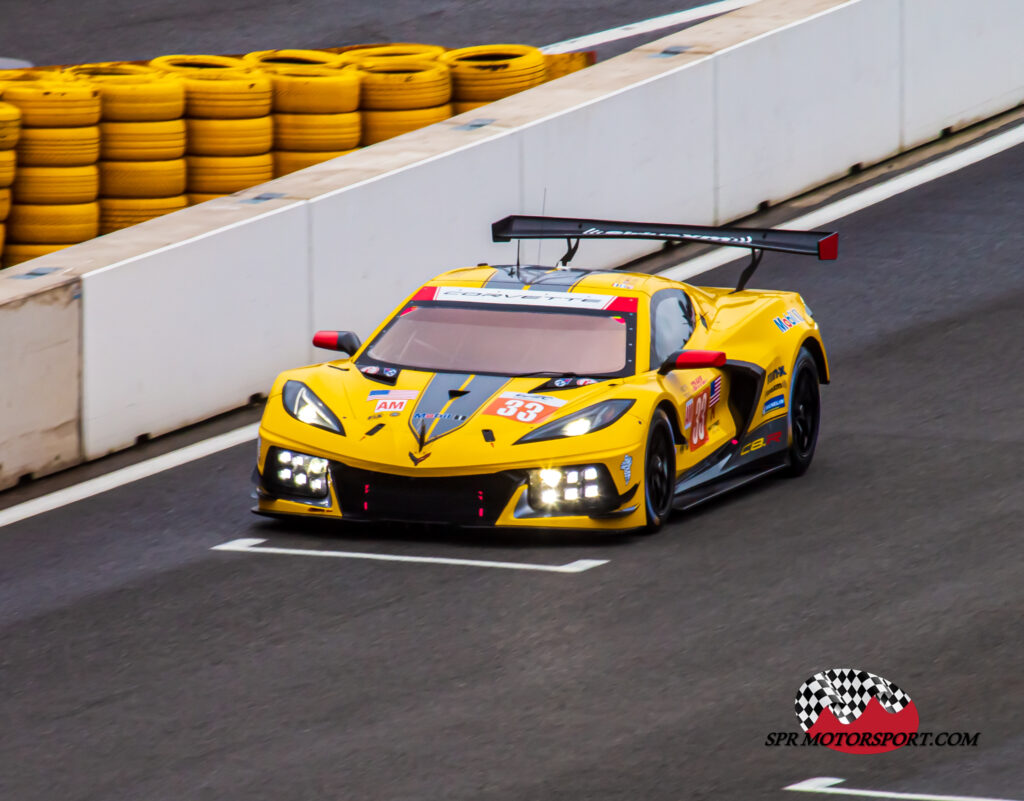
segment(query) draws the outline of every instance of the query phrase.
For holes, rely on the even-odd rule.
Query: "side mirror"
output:
[[[314,347],[342,352],[351,356],[360,349],[361,343],[359,337],[352,331],[331,331],[325,330],[316,332],[312,340]]]
[[[683,369],[696,369],[725,366],[726,360],[726,353],[718,351],[690,350],[681,350],[672,354],[663,362],[658,371],[660,375],[665,375],[674,370]]]

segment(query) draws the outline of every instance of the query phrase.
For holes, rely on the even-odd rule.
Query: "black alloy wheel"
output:
[[[806,472],[812,461],[817,441],[821,416],[819,386],[819,377],[816,364],[810,353],[805,349],[801,349],[793,368],[789,405],[789,418],[791,438],[789,453],[789,475],[799,476]]]
[[[663,409],[657,409],[653,415],[649,429],[646,448],[644,482],[645,487],[646,531],[652,533],[659,530],[664,524],[671,513],[675,484],[675,446],[671,425]]]

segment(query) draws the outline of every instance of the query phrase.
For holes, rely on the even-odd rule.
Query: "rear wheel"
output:
[[[819,377],[816,364],[808,350],[802,348],[793,367],[789,404],[789,423],[791,444],[789,450],[789,474],[794,477],[799,476],[806,472],[812,461],[818,436],[820,417]]]
[[[645,457],[644,485],[646,516],[646,531],[653,533],[662,527],[671,512],[674,495],[675,475],[675,447],[671,426],[664,411],[658,408],[654,413],[649,427]]]

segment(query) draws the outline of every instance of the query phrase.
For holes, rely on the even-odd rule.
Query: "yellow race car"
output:
[[[514,216],[493,225],[494,241],[565,237],[570,245],[559,267],[482,265],[445,272],[407,297],[362,345],[354,332],[318,331],[313,344],[348,357],[282,373],[274,383],[259,427],[256,513],[366,521],[432,522],[466,526],[612,530],[659,529],[674,508],[683,509],[776,470],[801,475],[813,459],[820,417],[819,384],[829,383],[828,361],[817,323],[798,293],[743,289],[765,249],[837,258],[837,233],[711,227]],[[690,241],[749,248],[753,257],[735,289],[697,287],[653,275],[566,267],[582,239],[633,238]]]

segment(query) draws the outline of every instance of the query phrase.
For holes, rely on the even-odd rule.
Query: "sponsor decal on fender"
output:
[[[798,324],[806,322],[797,309],[792,308],[784,315],[773,318],[774,324],[778,327],[780,331],[785,332],[789,330]]]
[[[785,405],[785,396],[779,395],[768,399],[764,404],[762,413],[765,414],[784,407]]]
[[[771,382],[784,377],[787,375],[785,368],[783,366],[779,366],[779,367],[773,370],[767,375],[765,383],[771,383]]]

